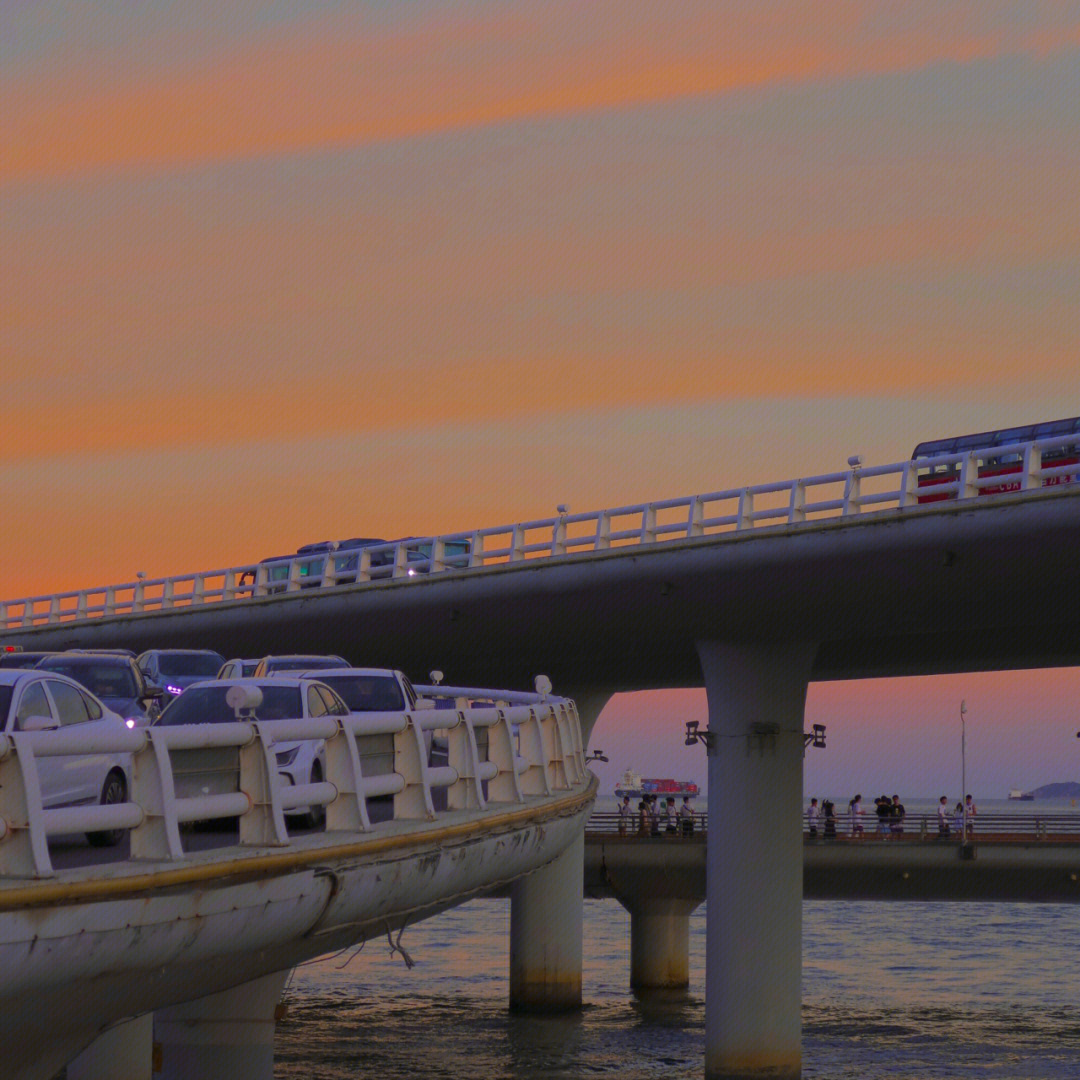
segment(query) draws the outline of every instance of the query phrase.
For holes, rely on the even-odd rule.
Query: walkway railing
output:
[[[0,602],[0,630],[265,597],[276,594],[386,580],[413,580],[448,571],[469,572],[511,563],[758,530],[772,526],[790,527],[885,510],[918,511],[921,505],[983,497],[999,498],[1045,486],[1074,483],[1079,477],[1076,464],[1043,464],[1044,456],[1074,446],[1075,434],[938,456],[646,503],[546,518],[489,528],[327,553],[297,555],[294,559],[259,563]]]
[[[1080,843],[1080,812],[1072,814],[1053,813],[1039,814],[978,814],[969,832],[969,840],[976,842],[1015,840],[1066,840]],[[936,814],[907,814],[901,834],[879,834],[876,820],[868,817],[863,826],[863,833],[853,837],[849,820],[837,819],[835,838],[829,837],[829,842],[865,843],[888,842],[897,840],[941,842]],[[657,833],[650,825],[641,826],[636,812],[624,822],[616,812],[595,812],[589,817],[586,829],[587,835],[605,836],[622,835],[634,839],[648,839],[681,840],[686,838],[681,828],[672,833],[667,832],[666,818],[661,814]],[[708,813],[696,811],[692,836],[701,837],[707,829]],[[816,836],[812,837],[803,824],[804,840],[826,841],[823,820],[819,820]],[[961,834],[950,818],[949,841],[961,842]]]
[[[48,840],[58,835],[122,830],[130,833],[130,860],[188,860],[181,838],[180,824],[230,817],[239,818],[238,848],[290,846],[285,812],[299,808],[325,807],[327,832],[365,833],[388,828],[392,822],[373,822],[368,803],[373,798],[392,796],[393,821],[435,819],[437,791],[445,792],[445,809],[482,811],[582,786],[588,778],[576,705],[568,699],[473,690],[470,697],[493,700],[489,707],[464,707],[465,700],[451,698],[455,707],[403,712],[357,713],[339,717],[160,727],[88,735],[75,728],[0,735],[0,879],[53,876]],[[41,797],[37,763],[42,757],[128,754],[126,801],[107,805],[44,808]],[[236,791],[183,797],[177,794],[176,775],[192,771],[192,753],[223,748],[237,750]],[[322,782],[291,786],[278,775],[274,745],[286,741],[325,741],[326,777]],[[364,754],[365,739],[390,735],[393,745],[392,768],[378,767],[390,755]],[[432,765],[429,749],[432,742],[445,747],[446,765]]]

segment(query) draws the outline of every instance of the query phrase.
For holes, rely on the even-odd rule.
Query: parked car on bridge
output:
[[[189,687],[163,710],[156,726],[234,722],[237,718],[236,710],[226,701],[229,690],[235,685],[258,690],[259,703],[253,710],[253,718],[260,720],[304,719],[329,715],[344,716],[350,711],[340,697],[329,687],[315,680],[276,677],[259,679],[233,679],[205,681]],[[239,750],[234,747],[172,751],[175,792],[180,798],[236,792],[239,784]],[[321,740],[279,741],[273,745],[281,782],[293,785],[320,782],[325,775],[325,742]],[[288,813],[300,816],[304,824],[316,825],[324,818],[324,807],[294,809]]]
[[[77,728],[87,734],[127,729],[125,720],[75,680],[59,673],[36,669],[0,669],[0,715],[3,733]],[[36,761],[43,806],[48,807],[92,803],[111,804],[125,802],[129,789],[132,766],[131,754],[98,754],[39,756]],[[117,830],[87,834],[88,841],[95,846],[116,845],[123,833]]]
[[[296,673],[301,680],[317,680],[328,686],[338,694],[351,712],[397,712],[416,709],[418,698],[406,675],[397,670],[377,668],[345,668],[321,671],[307,671]],[[392,734],[357,736],[356,743],[363,775],[377,775],[394,771],[394,738]],[[430,754],[432,740],[430,733],[425,733],[425,744]],[[426,701],[422,707],[428,708],[431,703]]]
[[[103,701],[108,708],[132,723],[128,726],[145,726],[159,714],[164,693],[157,685],[147,682],[132,658],[116,653],[100,653],[68,651],[45,657],[38,663],[37,669],[60,673],[76,681]]]
[[[293,654],[289,655],[270,655],[259,659],[252,677],[258,678],[280,672],[292,672],[304,670],[319,670],[339,668],[347,668],[350,664],[343,658],[336,655],[314,655]]]
[[[49,656],[56,655],[55,651],[19,651],[6,651],[0,654],[0,669],[25,669],[35,667],[39,661]]]
[[[224,662],[216,674],[216,679],[247,678],[252,677],[259,662],[258,658],[246,659],[235,658]]]
[[[178,649],[157,649],[144,652],[137,657],[136,663],[146,679],[151,683],[162,688],[168,696],[166,703],[194,683],[215,677],[224,662],[223,657],[214,650]]]

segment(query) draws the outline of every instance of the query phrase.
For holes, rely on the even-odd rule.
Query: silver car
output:
[[[127,730],[127,721],[104,705],[98,698],[74,680],[62,674],[36,669],[0,670],[0,715],[3,732],[40,731],[60,728],[81,730],[90,735],[100,731]],[[43,806],[48,807],[96,803],[109,804],[124,802],[130,789],[132,759],[130,753],[96,754],[41,756],[36,759]],[[87,834],[88,841],[96,846],[117,844],[124,833],[118,830]]]

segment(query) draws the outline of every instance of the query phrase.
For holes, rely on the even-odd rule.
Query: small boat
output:
[[[1024,792],[1018,789],[1011,789],[1008,794],[1008,800],[1025,801],[1034,801],[1035,797],[1032,792]]]
[[[688,781],[680,781],[672,779],[644,778],[632,770],[627,769],[615,789],[615,795],[619,798],[628,795],[634,799],[648,793],[660,796],[697,796],[700,790],[696,783]]]

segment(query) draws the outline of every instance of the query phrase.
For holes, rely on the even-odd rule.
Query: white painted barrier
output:
[[[1074,484],[1080,477],[1077,464],[1043,464],[1044,455],[1076,445],[1075,434],[968,451],[684,497],[554,517],[435,537],[415,538],[348,551],[349,570],[337,570],[333,553],[298,555],[288,563],[287,577],[271,580],[271,564],[254,564],[0,602],[0,631],[110,616],[267,597],[278,594],[388,580],[419,581],[432,574],[475,571],[524,560],[558,557],[780,526],[789,527],[884,510],[915,512],[942,501],[999,498],[1045,486]],[[468,548],[467,553],[447,554],[448,545]]]
[[[434,791],[445,788],[447,810],[477,809],[522,802],[531,794],[550,794],[580,785],[587,776],[575,703],[566,699],[488,690],[476,695],[505,702],[510,695],[519,703],[500,707],[439,708],[413,712],[352,714],[340,717],[161,727],[84,735],[74,728],[0,735],[0,878],[48,878],[53,875],[47,838],[61,834],[129,830],[132,860],[177,861],[189,859],[181,839],[180,824],[238,816],[240,847],[291,845],[284,812],[303,806],[326,806],[327,831],[370,832],[374,828],[367,801],[392,795],[394,820],[436,818]],[[42,804],[37,763],[42,757],[100,754],[132,754],[132,785],[125,803],[45,809]],[[175,793],[174,753],[215,748],[236,748],[238,758],[237,791],[182,798]],[[321,782],[292,786],[279,781],[274,743],[324,739],[326,748],[326,778]],[[393,770],[366,773],[355,740],[375,733],[393,736]],[[447,765],[432,765],[429,750],[431,736],[446,740]],[[430,687],[431,695],[459,702],[456,694]]]

